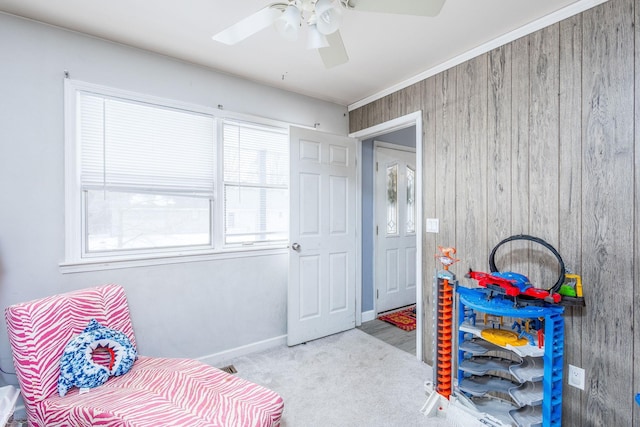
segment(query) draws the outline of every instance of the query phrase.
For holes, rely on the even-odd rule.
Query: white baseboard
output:
[[[362,312],[362,322],[365,322],[373,320],[376,318],[375,314],[375,310],[369,310],[371,311]]]
[[[210,355],[199,357],[197,360],[201,361],[210,365],[215,366],[223,362],[227,362],[234,358],[257,352],[286,344],[287,340],[287,335],[280,336],[242,346]]]

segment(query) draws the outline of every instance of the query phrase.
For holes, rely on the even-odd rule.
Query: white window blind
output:
[[[101,96],[79,91],[80,119],[79,133],[82,155],[81,180],[83,189],[98,188],[129,191],[185,193],[213,198],[214,189],[215,122],[213,117],[190,111],[184,111],[161,106]]]
[[[289,160],[288,135],[285,129],[265,127],[246,123],[225,121],[223,126],[224,152],[224,216],[225,244],[251,244],[263,242],[273,242],[286,241],[288,237],[288,182]]]
[[[83,254],[89,256],[105,254],[176,250],[180,248],[204,249],[212,247],[212,202],[214,195],[215,169],[215,118],[210,115],[129,99],[112,97],[80,90],[77,94],[78,108],[77,135],[80,151],[80,189],[82,193],[83,223]]]

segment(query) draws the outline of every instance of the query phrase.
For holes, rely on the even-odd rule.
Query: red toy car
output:
[[[527,299],[531,298],[541,300],[550,303],[559,303],[561,299],[561,295],[557,293],[551,293],[546,290],[533,287],[527,277],[521,274],[510,272],[485,273],[470,270],[466,277],[471,278],[478,281],[478,285],[499,293],[514,297],[524,297]]]

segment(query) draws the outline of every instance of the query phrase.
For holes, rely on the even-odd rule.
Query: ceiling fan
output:
[[[307,49],[317,49],[326,68],[330,68],[346,63],[349,59],[339,30],[343,10],[364,11],[397,14],[424,16],[437,16],[446,0],[290,0],[271,4],[252,14],[213,36],[213,40],[229,45],[233,45],[274,24],[276,29],[285,39],[296,40],[304,21],[308,27]]]

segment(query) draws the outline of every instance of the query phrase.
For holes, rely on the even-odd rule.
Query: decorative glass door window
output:
[[[398,235],[398,165],[394,164],[387,167],[387,175],[386,173],[387,181],[387,234],[394,235]]]
[[[415,170],[408,166],[407,165],[406,184],[406,234],[414,234],[416,231],[416,215],[415,192]]]

